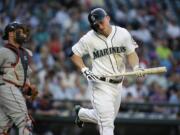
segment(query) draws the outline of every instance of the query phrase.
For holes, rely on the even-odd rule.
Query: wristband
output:
[[[135,65],[133,68],[133,71],[137,70],[137,69],[141,67],[139,65]]]
[[[82,73],[87,70],[89,70],[89,68],[85,67],[84,66],[81,70]]]

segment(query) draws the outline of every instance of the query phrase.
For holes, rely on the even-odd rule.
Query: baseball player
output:
[[[118,77],[105,77],[108,75],[117,74],[125,71],[125,57],[133,70],[140,70],[139,76],[143,76],[142,70],[139,66],[139,59],[135,51],[138,46],[134,41],[129,33],[126,29],[116,26],[110,24],[110,18],[104,9],[100,8],[95,8],[90,12],[88,16],[88,20],[92,29],[83,36],[72,48],[72,52],[70,55],[73,62],[82,72],[87,79],[89,84],[89,87],[92,91],[92,101],[93,109],[87,109],[80,106],[79,105],[75,106],[76,115],[77,115],[75,122],[79,127],[83,127],[84,122],[90,122],[95,123],[99,125],[99,131],[101,135],[114,135],[113,130],[114,132],[114,121],[117,114],[119,110],[121,99],[121,90],[122,86],[123,78],[122,76]],[[83,63],[82,55],[89,54],[92,61],[92,71]]]
[[[6,26],[4,32],[3,39],[8,41],[8,43],[4,46],[0,48],[0,103],[0,134],[3,135],[8,135],[8,132],[13,124],[14,124],[18,127],[19,131],[19,135],[31,135],[32,133],[32,122],[28,113],[26,105],[25,98],[23,97],[34,98],[37,94],[37,92],[34,85],[30,85],[28,77],[31,71],[29,65],[30,58],[32,54],[29,50],[25,49],[22,45],[27,41],[29,37],[29,33],[27,27],[24,25],[20,23],[16,22],[12,22]]]

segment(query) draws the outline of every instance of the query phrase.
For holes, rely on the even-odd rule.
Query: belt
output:
[[[118,79],[120,80],[115,80],[104,77],[100,77],[99,80],[111,83],[116,84],[121,83],[123,79],[124,78]]]
[[[0,83],[0,86],[5,85],[5,83]]]

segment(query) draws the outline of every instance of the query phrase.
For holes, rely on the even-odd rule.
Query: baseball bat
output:
[[[110,77],[125,76],[132,76],[137,74],[141,72],[142,73],[146,75],[147,74],[156,74],[163,73],[167,72],[167,71],[166,67],[154,67],[156,68],[151,68],[143,69],[143,71],[134,71],[126,72],[118,74],[110,75],[106,75],[106,77]]]

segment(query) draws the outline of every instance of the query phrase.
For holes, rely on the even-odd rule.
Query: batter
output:
[[[139,59],[135,51],[138,46],[134,41],[131,36],[127,30],[118,26],[112,25],[110,23],[110,18],[104,9],[100,8],[95,8],[90,12],[88,16],[88,20],[92,29],[83,36],[72,48],[72,54],[70,55],[73,62],[82,72],[87,79],[89,83],[89,87],[92,91],[92,101],[93,109],[89,109],[79,106],[75,106],[77,117],[75,122],[79,127],[83,127],[84,122],[91,122],[95,123],[99,125],[99,129],[100,135],[114,135],[113,130],[114,132],[114,121],[116,117],[119,110],[121,99],[121,91],[122,87],[123,77],[103,77],[108,75],[117,74],[125,71],[125,57],[133,70],[143,70],[139,66]],[[92,61],[92,72],[84,63],[82,59],[84,54],[89,54]]]

